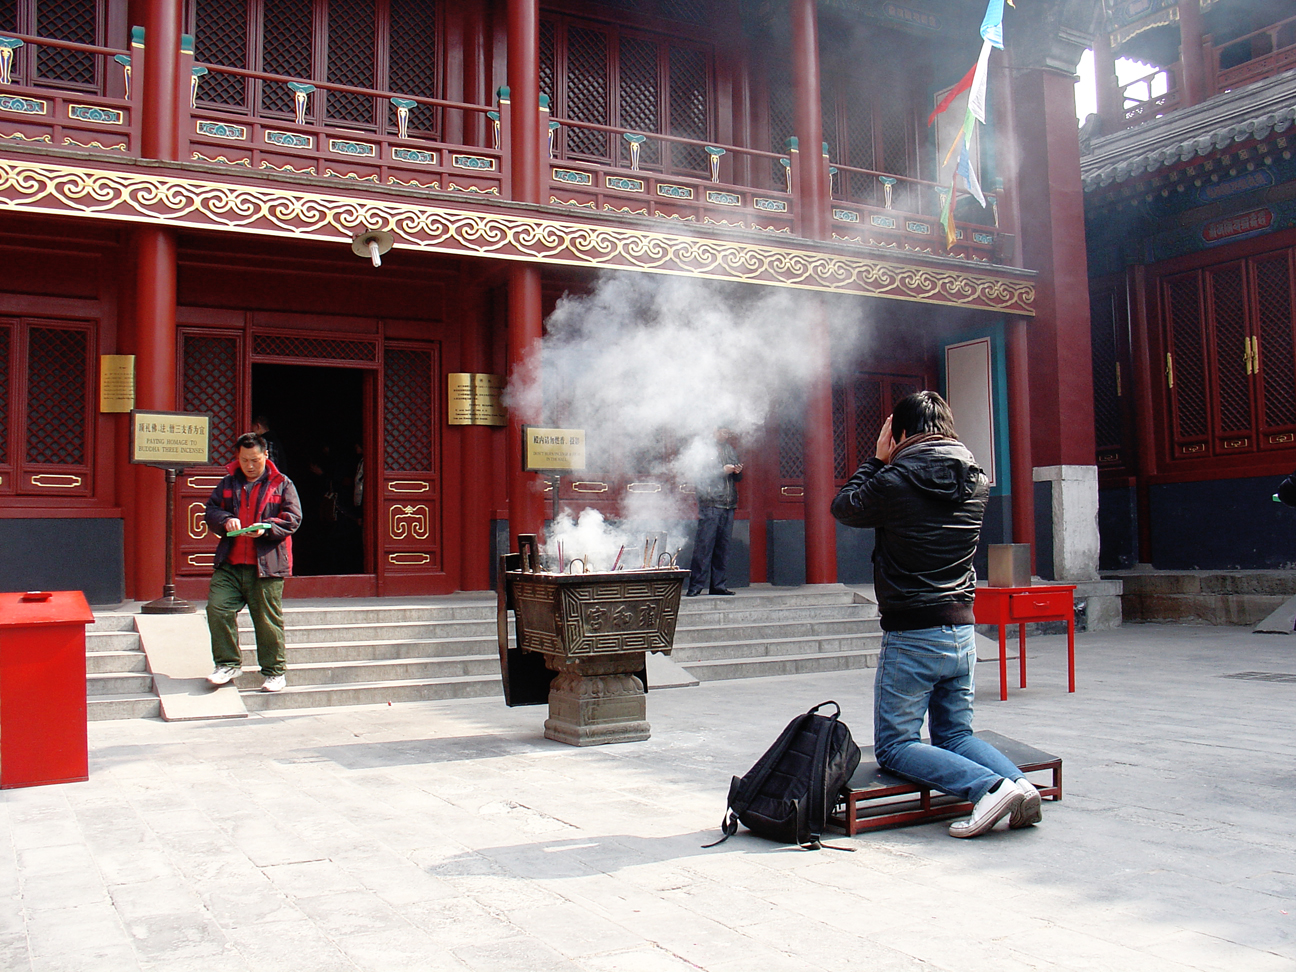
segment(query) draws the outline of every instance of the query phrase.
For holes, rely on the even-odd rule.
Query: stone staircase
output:
[[[733,597],[700,596],[683,600],[671,659],[701,681],[733,678],[799,674],[876,667],[882,637],[875,604],[838,585],[815,588],[780,588],[762,584],[738,590]]]
[[[86,626],[87,717],[89,721],[110,720],[160,716],[160,702],[153,689],[153,678],[148,669],[146,657],[140,645],[140,639],[134,628],[134,617],[130,614],[98,613],[95,622]]]
[[[498,696],[501,692],[493,594],[459,594],[446,597],[285,602],[289,686],[278,694],[261,693],[253,630],[246,612],[239,619],[244,671],[234,682],[248,711]],[[757,584],[730,597],[702,596],[683,600],[672,659],[698,680],[797,674],[875,667],[881,637],[875,605],[843,587],[784,589]],[[160,708],[131,614],[100,614],[87,631],[87,689],[91,720],[160,716]]]

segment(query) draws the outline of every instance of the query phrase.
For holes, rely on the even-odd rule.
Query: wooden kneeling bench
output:
[[[841,794],[831,820],[850,836],[866,831],[968,815],[972,812],[972,804],[965,800],[923,787],[882,770],[873,758],[872,748],[862,748],[862,758],[859,766]],[[1031,773],[1051,771],[1051,783],[1031,779],[1043,798],[1060,802],[1062,795],[1062,759],[992,731],[976,731],[975,736],[992,745],[1029,777]]]

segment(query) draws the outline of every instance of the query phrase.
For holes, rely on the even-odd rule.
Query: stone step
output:
[[[496,603],[494,596],[485,599],[457,602],[452,600],[442,603],[432,598],[418,605],[398,604],[386,607],[369,603],[353,606],[321,606],[306,604],[299,607],[284,603],[285,626],[324,626],[354,624],[379,624],[409,622],[427,623],[431,621],[487,621],[495,619]],[[239,618],[245,624],[251,624],[244,611]]]
[[[753,677],[793,675],[872,668],[877,666],[878,651],[847,651],[806,654],[779,655],[764,657],[745,657],[698,662],[676,661],[692,675],[703,681]]]
[[[288,680],[292,686],[326,685],[450,679],[467,676],[499,675],[499,663],[497,654],[493,656],[474,656],[350,661],[326,664],[295,664],[289,659]],[[260,689],[263,679],[254,663],[245,667],[243,673],[235,679],[235,684],[241,690]]]
[[[250,712],[315,707],[492,697],[502,695],[502,686],[498,670],[494,674],[454,678],[318,685],[289,685],[280,693],[267,693],[256,690],[240,692],[245,705]]]
[[[99,632],[87,630],[86,639],[86,648],[88,652],[140,651],[139,634],[133,631],[107,631]]]
[[[881,637],[877,635],[858,634],[832,638],[797,638],[775,639],[759,642],[743,641],[715,642],[703,645],[676,646],[671,657],[677,663],[687,668],[714,660],[821,654],[862,653],[876,653],[880,651]]]
[[[856,603],[854,592],[843,589],[803,592],[799,589],[783,589],[763,587],[737,589],[734,596],[718,596],[703,594],[693,598],[685,597],[681,599],[681,610],[686,612],[714,610],[731,610],[756,604],[763,608],[806,607],[839,605]]]
[[[153,691],[153,679],[150,673],[110,673],[87,673],[87,698],[109,695],[147,695]]]
[[[317,644],[288,644],[287,649],[287,661],[289,665],[334,663],[370,660],[387,660],[465,656],[485,656],[498,657],[497,640],[493,632],[489,637],[435,641],[412,639],[404,641],[364,642],[328,642]],[[240,645],[245,665],[256,665],[256,650],[253,644]]]
[[[88,722],[138,718],[161,718],[160,699],[155,694],[123,693],[88,696],[87,713]]]
[[[86,660],[87,674],[142,673],[148,672],[146,656],[143,651],[137,649],[125,651],[110,650],[96,651],[87,651]]]
[[[802,607],[785,607],[741,606],[731,610],[680,611],[680,626],[693,626],[739,624],[769,618],[781,620],[822,620],[871,618],[877,616],[876,606],[869,604],[837,604]]]
[[[719,627],[677,627],[675,646],[689,646],[728,642],[758,642],[795,638],[842,637],[880,633],[880,622],[876,619],[844,619],[820,621],[786,621],[779,619]]]
[[[135,615],[131,613],[116,614],[112,613],[95,613],[95,621],[86,626],[87,634],[98,634],[116,632],[135,632],[134,621]]]
[[[493,613],[489,621],[446,621],[426,620],[323,625],[317,624],[301,624],[285,618],[285,636],[288,644],[301,643],[317,644],[334,641],[354,643],[421,640],[432,641],[481,637],[495,634],[496,619]],[[255,633],[250,620],[241,618],[239,628],[240,644],[250,645],[255,643]]]

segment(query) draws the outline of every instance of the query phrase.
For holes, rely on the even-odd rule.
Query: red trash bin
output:
[[[81,591],[59,592],[0,593],[0,789],[88,780],[87,710],[85,625],[95,619]]]

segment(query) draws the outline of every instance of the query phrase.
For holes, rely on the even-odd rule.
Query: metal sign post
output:
[[[188,614],[196,611],[192,604],[176,596],[174,580],[174,518],[176,479],[185,467],[210,463],[211,413],[167,412],[131,410],[130,462],[165,469],[167,487],[165,538],[165,578],[162,597],[142,605],[141,614]]]
[[[522,454],[524,471],[542,474],[549,480],[552,493],[552,522],[556,524],[559,511],[559,487],[562,473],[582,472],[585,467],[585,431],[581,429],[546,428],[535,426],[522,426],[523,446]]]

